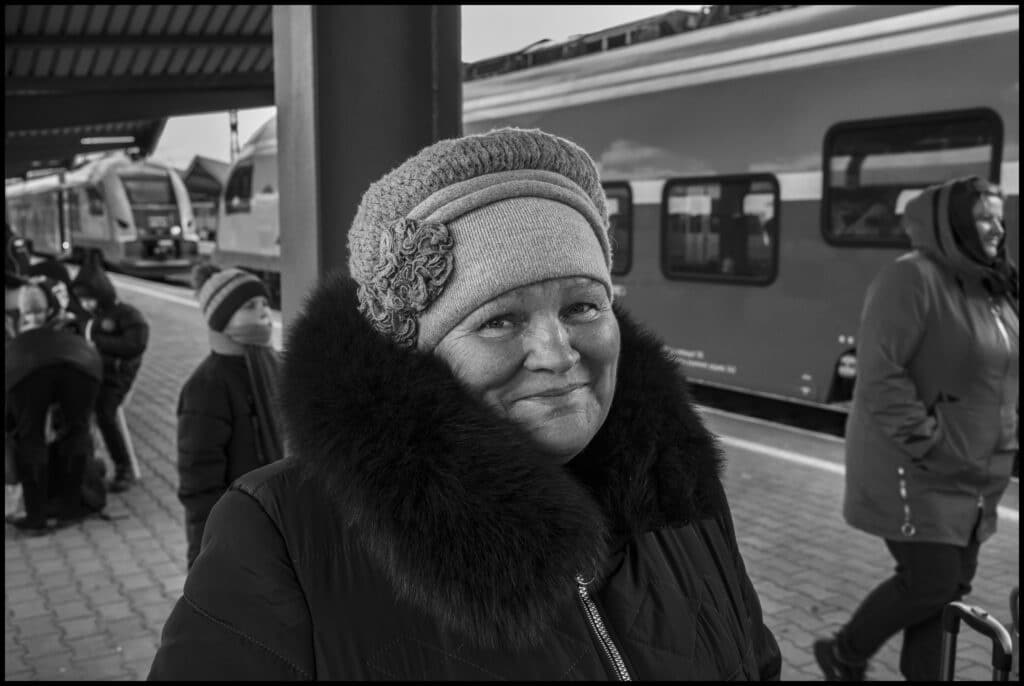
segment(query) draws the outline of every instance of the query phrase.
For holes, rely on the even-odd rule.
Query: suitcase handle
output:
[[[953,679],[953,668],[955,663],[957,638],[960,622],[964,622],[990,639],[993,645],[992,652],[993,680],[1006,682],[1012,665],[1012,640],[1006,628],[995,618],[983,609],[957,601],[947,603],[942,612],[943,641],[940,680],[948,681]]]

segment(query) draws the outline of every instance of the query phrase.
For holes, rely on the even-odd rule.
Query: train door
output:
[[[269,259],[279,257],[280,251],[279,231],[277,158],[276,152],[272,155],[258,154],[253,157],[253,166],[251,209],[251,225],[256,252],[261,256]]]
[[[217,236],[217,250],[228,253],[247,253],[256,252],[248,230],[251,210],[253,166],[251,158],[239,162],[232,170],[225,186],[221,207]]]

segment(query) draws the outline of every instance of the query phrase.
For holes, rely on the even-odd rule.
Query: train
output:
[[[615,48],[529,66],[496,73],[492,66],[463,82],[463,129],[472,134],[503,126],[538,128],[575,140],[597,160],[608,201],[614,248],[613,278],[617,301],[665,342],[692,384],[845,413],[856,378],[856,333],[867,284],[883,267],[911,247],[900,223],[904,206],[926,186],[957,176],[976,174],[999,184],[1004,192],[1008,251],[1017,258],[1019,202],[1019,7],[921,5],[917,6],[802,6],[628,45],[614,40]],[[276,195],[250,192],[276,183],[276,122],[272,119],[256,137],[259,153],[232,170],[227,187],[241,192],[231,222],[221,221],[218,240],[232,264],[248,265],[270,277],[277,275]]]
[[[93,253],[99,254],[107,266],[116,270],[161,276],[189,271],[199,258],[199,239],[192,207],[186,188],[179,174],[173,167],[152,159],[137,159],[126,153],[113,153],[87,162],[69,171],[6,184],[5,189],[7,220],[27,242],[32,253],[59,259],[83,260]]]

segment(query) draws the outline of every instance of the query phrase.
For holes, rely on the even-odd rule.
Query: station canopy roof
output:
[[[38,168],[68,166],[77,154],[113,149],[137,148],[145,156],[154,150],[167,117],[274,105],[273,72],[272,5],[5,5],[5,177],[18,177]]]

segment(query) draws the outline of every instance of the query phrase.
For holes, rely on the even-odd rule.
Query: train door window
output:
[[[80,195],[77,189],[72,188],[66,190],[66,196],[68,227],[70,233],[74,234],[81,233],[82,229],[80,209]]]
[[[629,272],[631,265],[632,239],[633,228],[632,211],[632,199],[630,185],[625,182],[610,182],[603,185],[606,196],[610,227],[610,238],[613,254],[613,260],[611,270],[612,275],[622,275]]]
[[[104,202],[101,190],[97,187],[93,186],[86,186],[86,192],[90,216],[102,216],[104,212]]]
[[[670,180],[665,184],[662,207],[662,271],[668,278],[731,282],[765,286],[774,280],[777,272],[779,197],[778,181],[771,175],[760,174]]]
[[[909,240],[903,227],[902,216],[906,204],[926,187],[957,177],[975,175],[997,182],[1002,144],[1002,124],[997,114],[987,109],[973,110],[844,123],[833,126],[825,136],[822,223],[825,240],[836,245],[909,247]]]
[[[249,212],[251,208],[252,186],[253,166],[249,164],[236,167],[232,173],[227,183],[224,196],[225,200],[225,214],[245,212]]]

